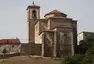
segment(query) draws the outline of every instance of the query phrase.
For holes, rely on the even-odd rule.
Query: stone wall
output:
[[[20,53],[21,49],[21,44],[0,44],[0,55],[3,55],[3,50],[5,49],[6,50],[6,54],[11,54]]]
[[[22,44],[21,45],[21,53],[24,55],[41,55],[41,44],[32,44],[24,43]]]

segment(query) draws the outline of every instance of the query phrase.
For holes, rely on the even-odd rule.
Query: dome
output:
[[[57,10],[54,10],[46,14],[45,15],[44,17],[48,16],[49,15],[55,14],[53,15],[55,16],[59,16],[64,17],[68,16],[66,14],[61,12]]]

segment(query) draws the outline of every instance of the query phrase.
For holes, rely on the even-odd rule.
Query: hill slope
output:
[[[61,60],[59,59],[54,59],[42,57],[40,57],[32,56],[34,57],[30,56],[15,56],[17,57],[13,57],[5,59],[4,60],[0,59],[0,64],[60,64]]]

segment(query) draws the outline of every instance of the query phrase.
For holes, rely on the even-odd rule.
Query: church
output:
[[[68,18],[67,16],[68,15],[64,13],[57,10],[54,10],[46,14],[45,14],[44,18],[40,18],[40,6],[35,5],[33,1],[33,4],[28,6],[27,9],[27,17],[28,33],[28,43],[33,44],[41,44],[41,56],[46,57],[66,57],[74,55],[77,43],[77,20],[73,20],[72,18]]]

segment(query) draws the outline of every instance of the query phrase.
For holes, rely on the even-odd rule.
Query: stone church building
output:
[[[46,14],[45,14],[44,18],[41,19],[40,16],[40,6],[38,6],[33,3],[33,4],[28,6],[27,9],[27,16],[28,32],[28,43],[33,44],[41,44],[41,56],[50,57],[65,57],[69,56],[74,55],[77,41],[77,21],[72,19],[73,18],[67,18],[67,15],[66,14],[61,12],[57,10],[54,10]]]

